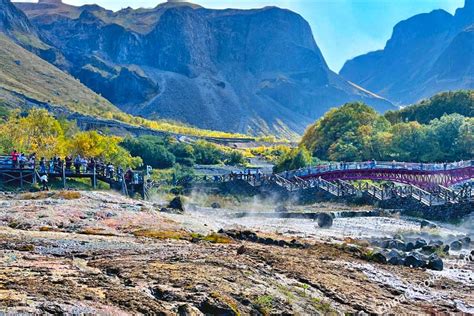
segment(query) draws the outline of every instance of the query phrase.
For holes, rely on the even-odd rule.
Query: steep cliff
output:
[[[22,3],[15,4],[24,11],[49,41],[64,54],[68,62],[63,68],[127,112],[151,118],[170,118],[206,128],[251,133],[273,133],[286,136],[302,133],[307,125],[330,108],[351,101],[364,101],[381,111],[393,108],[391,103],[346,81],[330,70],[314,40],[308,23],[300,16],[290,11],[272,7],[253,10],[211,10],[187,3],[166,3],[151,9],[126,9],[116,12],[106,10],[96,5],[76,7],[63,4],[58,1],[42,1],[38,4]]]
[[[443,10],[437,10],[430,13],[417,15],[399,23],[394,28],[393,33],[384,50],[374,52],[354,58],[346,63],[339,74],[345,78],[380,95],[398,103],[405,104],[412,103],[441,91],[474,88],[474,73],[472,66],[474,62],[474,43],[472,39],[474,20],[474,0],[466,0],[465,6],[457,10],[454,16]]]

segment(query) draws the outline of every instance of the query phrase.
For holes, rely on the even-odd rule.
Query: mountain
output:
[[[169,2],[150,9],[125,9],[113,12],[92,4],[79,7],[64,4],[58,0],[40,0],[39,3],[15,3],[17,7],[24,11],[48,42],[62,53],[67,62],[59,63],[49,60],[128,113],[149,118],[163,118],[177,120],[203,128],[254,134],[270,133],[291,137],[302,132],[307,125],[330,108],[351,101],[364,101],[382,112],[394,108],[390,102],[343,79],[329,69],[313,37],[309,24],[300,16],[290,11],[273,7],[251,10],[212,10],[184,2]]]
[[[339,75],[386,98],[401,104],[410,104],[442,91],[474,88],[474,0],[466,0],[464,7],[457,10],[454,16],[443,10],[437,10],[424,14],[420,14],[399,23],[394,28],[392,36],[383,50],[376,51],[355,58],[347,62],[341,70]]]
[[[30,22],[24,13],[18,9],[7,0],[0,0],[0,105],[15,108],[22,106],[30,106],[42,103],[80,113],[99,115],[107,112],[116,113],[120,112],[114,105],[85,86],[72,77],[36,55],[37,54],[44,58],[48,57],[57,61],[57,50],[42,40],[40,33]]]

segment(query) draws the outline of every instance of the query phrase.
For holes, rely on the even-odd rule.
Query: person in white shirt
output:
[[[40,179],[42,186],[42,191],[49,191],[48,184],[48,178],[47,174],[45,174],[41,176]]]

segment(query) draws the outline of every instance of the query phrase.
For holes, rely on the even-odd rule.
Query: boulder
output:
[[[275,212],[282,213],[288,213],[288,211],[289,211],[287,207],[283,205],[279,205],[275,208]]]
[[[318,215],[318,217],[317,222],[318,220],[318,226],[321,228],[328,228],[332,227],[333,223],[333,218],[331,214],[326,213],[322,213]]]
[[[417,268],[423,267],[426,265],[426,261],[421,259],[418,255],[414,254],[411,254],[407,256],[404,261],[404,265],[408,267]]]
[[[169,203],[168,208],[176,209],[184,212],[185,210],[184,203],[185,205],[184,198],[180,196],[177,196]]]
[[[432,270],[441,271],[443,270],[443,261],[437,256],[433,255],[431,256],[430,257],[428,263],[427,268]]]
[[[161,207],[160,212],[164,213],[173,214],[182,214],[185,212],[183,211],[178,209],[172,208],[162,208]]]
[[[458,251],[462,249],[463,245],[461,241],[453,241],[450,245],[450,249],[454,251]]]
[[[211,204],[211,208],[216,209],[220,209],[221,207],[221,206],[218,202],[214,202]]]
[[[423,220],[420,224],[420,228],[423,229],[436,229],[438,226],[434,223],[430,222],[426,220]]]
[[[463,248],[467,248],[467,250],[470,246],[471,242],[471,238],[468,236],[464,237],[460,239],[461,244],[462,242]]]
[[[370,259],[374,262],[385,264],[387,263],[387,258],[385,254],[381,252],[377,251],[371,255]]]
[[[419,249],[427,245],[427,242],[423,239],[420,238],[416,240],[414,245],[414,249]]]
[[[410,251],[414,250],[415,248],[415,244],[413,242],[409,242],[407,243],[406,244],[405,251],[409,252]]]
[[[395,249],[403,251],[406,251],[406,246],[404,242],[400,240],[396,239],[389,241],[388,246],[389,249]]]
[[[444,243],[442,242],[444,241],[438,240],[430,240],[429,245],[439,248],[442,247]]]
[[[395,250],[391,250],[386,256],[388,260],[386,261],[390,264],[395,265],[401,265],[404,263],[404,259],[403,258],[399,252]]]

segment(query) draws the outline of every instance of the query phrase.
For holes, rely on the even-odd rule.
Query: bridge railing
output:
[[[399,162],[378,162],[374,161],[362,162],[351,162],[331,163],[322,165],[314,166],[283,172],[278,175],[288,179],[298,176],[299,177],[312,176],[333,171],[356,170],[384,169],[405,170],[430,171],[444,171],[457,169],[461,168],[472,167],[474,166],[474,160],[470,160],[466,161],[462,161],[450,163],[421,163]]]

